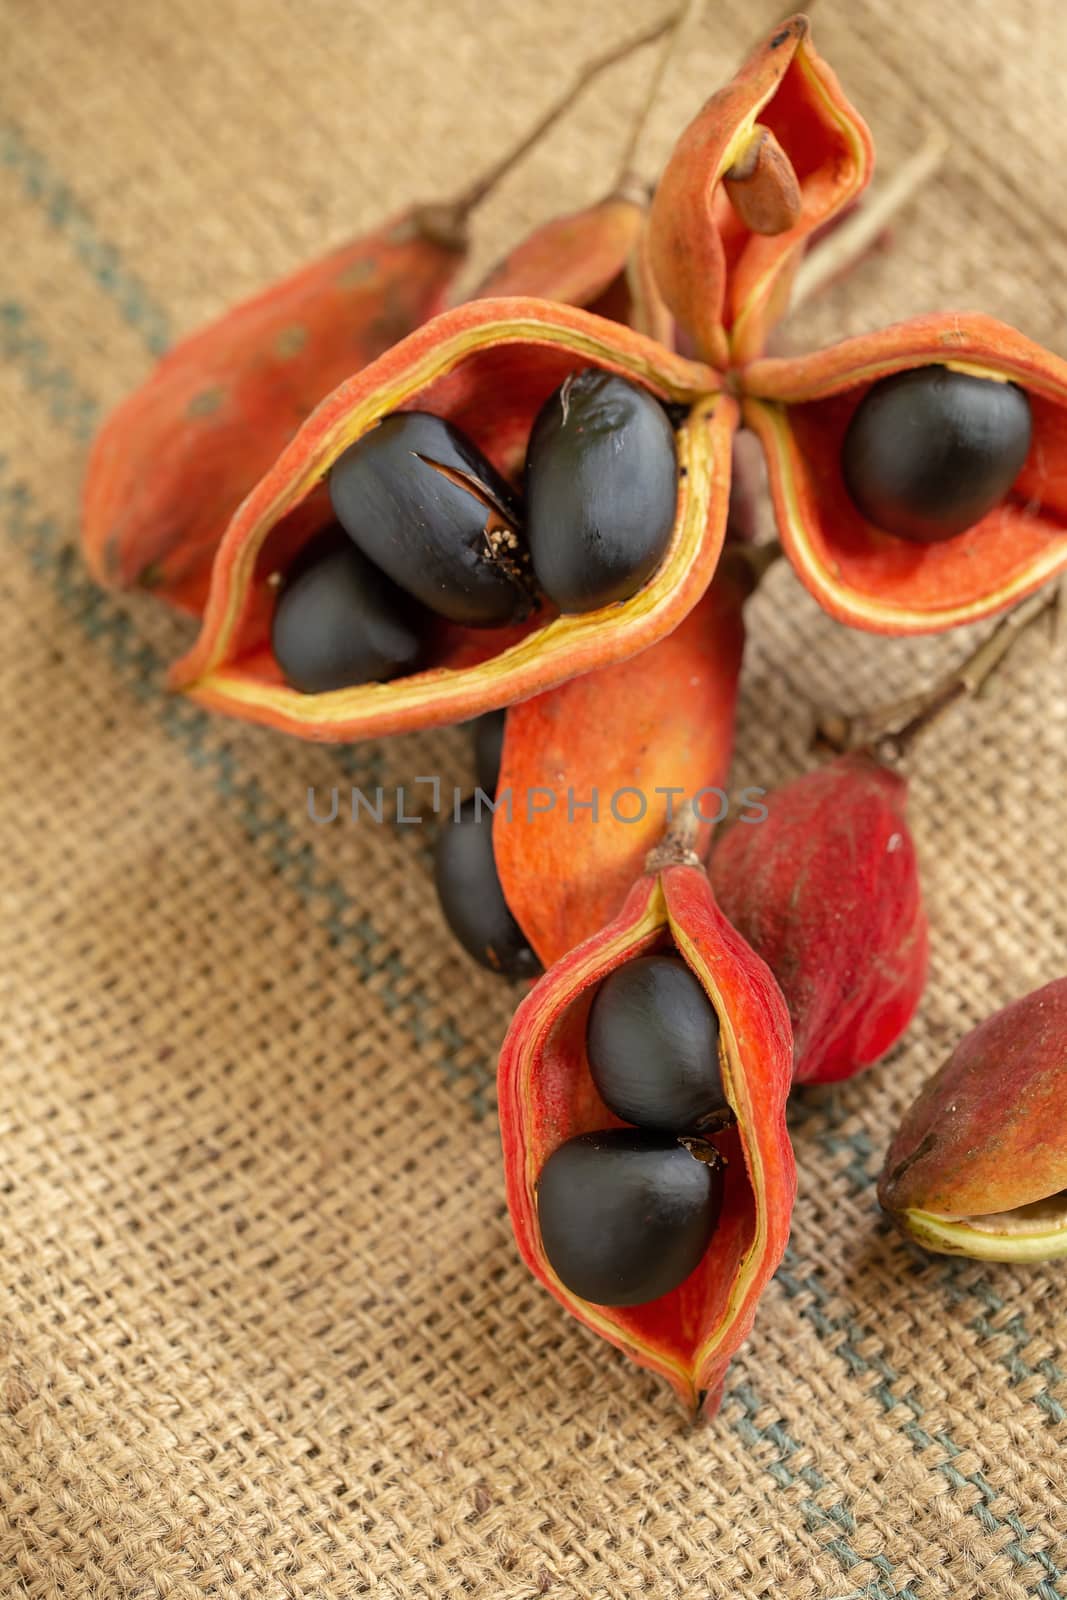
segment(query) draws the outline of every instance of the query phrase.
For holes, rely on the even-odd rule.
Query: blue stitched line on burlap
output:
[[[20,181],[25,195],[39,207],[49,224],[68,239],[75,254],[100,289],[117,304],[124,321],[139,332],[152,355],[162,355],[170,342],[168,318],[141,281],[123,266],[117,249],[99,236],[87,208],[77,200],[69,186],[55,174],[46,158],[31,146],[14,122],[0,122],[0,165],[14,173]]]

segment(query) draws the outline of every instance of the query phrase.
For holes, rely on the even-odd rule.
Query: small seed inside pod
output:
[[[517,499],[510,487],[471,440],[441,417],[414,411],[390,415],[342,454],[329,473],[329,491],[336,518],[366,556],[430,610],[458,624],[475,627],[503,625],[527,614],[531,608]]]
[[[619,1118],[643,1128],[677,1134],[721,1124],[729,1109],[723,1086],[719,1054],[719,1020],[707,994],[685,961],[674,955],[651,955],[632,959],[609,975],[598,989],[589,1014],[586,1043],[590,1072],[603,1101]]]
[[[698,1265],[714,1233],[722,1205],[723,1183],[721,1162],[712,1146],[686,1145],[670,1137],[627,1129],[587,1133],[570,1139],[554,1151],[542,1169],[537,1190],[538,1219],[545,1255],[563,1284],[582,1299],[605,1306],[640,1305],[663,1296],[683,1282]]]
[[[531,432],[526,465],[527,537],[536,578],[544,593],[565,613],[583,613],[633,596],[659,566],[670,540],[677,507],[677,453],[671,425],[663,406],[648,392],[622,378],[594,367],[568,377],[543,406]]]
[[[429,619],[419,606],[366,559],[339,527],[331,526],[309,542],[283,580],[272,620],[271,643],[274,656],[288,684],[304,693],[320,693],[367,682],[384,681],[415,671],[420,664]]]
[[[883,531],[919,543],[935,543],[957,536],[982,519],[1007,494],[1026,461],[1032,438],[1032,412],[1027,394],[1015,384],[983,378],[937,366],[929,366],[887,377],[873,385],[854,412],[842,445],[842,471],[849,494],[863,516]]]
[[[535,977],[542,969],[506,902],[493,855],[492,834],[492,814],[471,796],[462,803],[458,822],[453,817],[440,828],[435,855],[435,884],[442,912],[452,933],[465,950],[481,965],[508,978]]]
[[[502,709],[483,714],[473,723],[473,734],[475,767],[478,786],[490,797],[494,797],[499,781],[506,717],[506,710]]]

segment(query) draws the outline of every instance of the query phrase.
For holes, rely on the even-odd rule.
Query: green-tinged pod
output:
[[[1067,1254],[1067,980],[1063,977],[1003,1008],[969,1033],[911,1106],[892,1144],[879,1183],[879,1201],[904,1233],[931,1251],[1009,1262],[1042,1261]]]

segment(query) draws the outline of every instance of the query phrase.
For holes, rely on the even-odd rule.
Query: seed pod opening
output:
[[[691,1151],[684,1142],[632,1129],[611,1129],[578,1135],[556,1148],[542,1169],[537,1188],[538,1223],[545,1255],[561,1281],[577,1297],[601,1306],[630,1306],[646,1304],[678,1288],[698,1266],[712,1239],[722,1204],[723,1168],[713,1146]]]
[[[502,1139],[509,1208],[520,1251],[533,1273],[573,1315],[637,1361],[665,1376],[689,1405],[716,1409],[727,1364],[751,1327],[758,1298],[784,1251],[795,1192],[795,1170],[784,1117],[791,1067],[791,1040],[785,1004],[769,972],[717,909],[702,868],[682,863],[653,869],[637,882],[618,917],[551,967],[519,1007],[501,1054],[498,1080]],[[682,1282],[649,1303],[627,1306],[600,1306],[575,1294],[552,1267],[538,1221],[538,1185],[547,1161],[567,1140],[619,1126],[595,1089],[585,1050],[588,1016],[595,992],[611,973],[634,958],[671,953],[683,960],[705,990],[720,1021],[723,1044],[723,1086],[736,1122],[707,1136],[724,1163],[721,1209],[704,1256]]]
[[[807,358],[756,361],[745,370],[745,421],[763,443],[781,541],[800,578],[824,608],[847,624],[872,631],[899,634],[932,632],[976,620],[1006,608],[1067,568],[1067,476],[1061,444],[1067,429],[1067,365],[1008,327],[982,315],[933,315],[844,342]],[[999,447],[959,449],[959,429],[975,427],[977,410],[998,427]],[[888,446],[903,437],[915,471],[908,477],[906,453]],[[958,437],[950,449],[946,423],[955,413]],[[871,425],[889,415],[890,426],[876,437]],[[916,437],[909,416],[929,437]],[[928,542],[939,527],[952,533]],[[910,402],[923,394],[921,411]]]
[[[812,235],[854,201],[869,181],[875,159],[870,134],[831,70],[813,49],[807,17],[796,15],[779,24],[726,86],[711,97],[679,139],[658,185],[652,206],[649,247],[652,264],[668,307],[701,352],[718,365],[751,360],[763,349],[770,329],[787,308],[793,274]]]
[[[1037,1261],[1067,1255],[1067,1023],[1067,978],[1061,978],[1001,1009],[967,1034],[911,1106],[892,1142],[879,1182],[879,1201],[904,1233],[931,1251],[1009,1262]]]
[[[435,849],[435,884],[441,909],[450,930],[469,955],[481,965],[507,978],[533,978],[541,968],[507,904],[493,855],[491,812],[483,808],[476,795],[463,801],[458,817],[449,818],[441,827]]]
[[[211,592],[199,639],[172,673],[172,681],[202,703],[312,739],[344,740],[461,720],[522,698],[600,665],[632,656],[674,629],[707,588],[720,552],[728,502],[730,441],[738,410],[708,368],[672,354],[656,343],[585,312],[543,302],[496,300],[462,306],[426,325],[335,391],[315,412],[235,514],[214,563]],[[550,610],[506,629],[443,627],[422,671],[391,681],[306,697],[286,687],[269,648],[270,579],[330,517],[323,486],[335,462],[386,415],[418,409],[445,419],[466,436],[506,480],[520,471],[534,418],[549,394],[583,363],[627,376],[660,401],[687,407],[677,434],[679,478],[674,521],[666,550],[656,572],[630,600],[580,617],[553,616]]]

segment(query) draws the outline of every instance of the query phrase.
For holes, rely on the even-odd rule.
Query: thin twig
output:
[[[686,0],[685,4],[673,14],[670,24],[670,33],[660,53],[640,112],[633,124],[618,166],[615,188],[620,191],[640,180],[638,156],[639,147],[646,133],[652,111],[657,101],[669,68],[679,51],[682,43],[703,12],[707,0]]]
[[[838,752],[868,748],[888,760],[898,763],[908,755],[916,741],[959,700],[981,694],[1024,635],[1047,613],[1052,613],[1058,602],[1058,585],[1051,585],[1028,598],[1006,615],[983,643],[956,668],[924,692],[855,717],[825,716],[817,722],[816,741]]]
[[[474,209],[571,107],[588,85],[604,72],[630,55],[660,39],[677,25],[678,13],[673,12],[661,18],[649,28],[602,53],[585,64],[565,91],[511,150],[454,202],[457,211],[465,215]]]
[[[941,166],[950,144],[946,130],[938,125],[930,129],[922,144],[892,175],[884,184],[877,186],[849,217],[830,233],[802,260],[795,276],[790,305],[791,312],[822,291],[831,281],[854,265],[875,243],[891,222]]]
[[[703,865],[695,849],[700,830],[700,823],[694,805],[687,803],[671,822],[661,841],[646,855],[645,870],[649,874],[662,871],[674,865]]]
[[[731,568],[742,574],[753,590],[757,588],[770,568],[776,564],[783,555],[782,546],[776,539],[757,544],[749,541],[730,540],[724,547],[719,564],[727,571]]]

